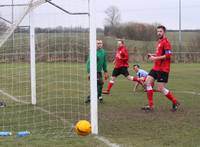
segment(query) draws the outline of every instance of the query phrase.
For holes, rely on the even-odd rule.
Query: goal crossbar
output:
[[[70,15],[89,15],[89,13],[87,12],[72,12],[68,11],[56,4],[52,2],[50,1],[52,0],[47,0],[45,1],[57,8],[61,10]]]

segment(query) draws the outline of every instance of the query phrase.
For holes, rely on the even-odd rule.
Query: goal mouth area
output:
[[[53,134],[59,134],[63,131],[63,135],[69,135],[73,136],[72,125],[80,119],[89,119],[90,117],[89,107],[84,104],[85,99],[89,93],[89,83],[85,78],[87,73],[85,67],[85,63],[87,59],[89,50],[89,16],[87,12],[88,10],[88,4],[85,4],[83,14],[75,9],[69,12],[76,12],[72,14],[65,13],[51,4],[42,6],[44,1],[38,0],[40,1],[31,1],[34,3],[29,6],[29,10],[23,11],[23,16],[17,18],[13,15],[13,23],[6,22],[8,29],[3,37],[4,40],[0,40],[1,45],[0,48],[0,81],[0,101],[5,102],[7,106],[0,113],[3,116],[0,122],[2,130],[20,131],[27,130],[31,132],[40,132],[46,135]],[[37,103],[32,106],[32,91],[35,85]],[[35,55],[31,49],[32,41],[30,37],[34,35]],[[35,58],[35,69],[33,70],[32,60],[33,55]],[[34,28],[34,34],[30,34],[33,26]],[[74,1],[68,4],[74,7],[74,3]],[[49,7],[50,12],[45,11],[47,6]],[[15,6],[22,8],[27,6]],[[29,13],[33,10],[33,16]],[[17,14],[15,9],[13,14]],[[10,16],[6,18],[10,21]],[[32,84],[34,80],[36,85]],[[1,15],[4,17],[7,15]],[[41,7],[37,6],[42,5]]]

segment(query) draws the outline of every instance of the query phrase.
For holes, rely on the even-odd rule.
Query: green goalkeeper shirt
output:
[[[103,70],[105,72],[107,72],[107,66],[106,53],[104,49],[102,48],[98,49],[97,50],[97,72],[101,72]],[[90,70],[90,57],[88,57],[87,64],[87,71],[89,74]]]

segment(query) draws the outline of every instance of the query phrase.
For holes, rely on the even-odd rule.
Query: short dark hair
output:
[[[139,68],[141,67],[137,64],[134,64],[133,67],[137,66]]]
[[[118,41],[119,41],[123,44],[125,44],[124,40],[122,39],[118,39]]]
[[[166,27],[162,25],[157,26],[157,29],[163,29],[164,32],[166,32]]]

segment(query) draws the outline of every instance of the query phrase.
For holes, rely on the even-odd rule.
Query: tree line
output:
[[[134,22],[130,22],[128,23],[122,23],[115,26],[106,25],[104,28],[104,35],[107,36],[114,36],[118,38],[122,38],[132,40],[150,41],[152,41],[156,39],[156,32],[155,34],[156,26],[158,25],[150,24],[138,23]]]

